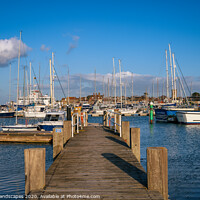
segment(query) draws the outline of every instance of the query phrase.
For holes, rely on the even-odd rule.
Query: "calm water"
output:
[[[53,154],[52,145],[48,144],[25,144],[17,143],[19,144],[9,143],[0,143],[0,195],[24,195],[25,187],[24,163],[24,149],[35,148],[46,148],[46,170],[50,167],[53,161]],[[0,119],[0,124],[15,124],[15,118],[10,118],[12,119]],[[25,124],[25,119],[20,117],[18,123]],[[30,122],[28,123],[36,123],[37,121],[33,119],[32,119],[28,121]]]
[[[169,190],[170,200],[184,200],[188,199],[195,200],[200,199],[200,126],[187,126],[174,124],[156,123],[152,125],[149,124],[148,117],[123,117],[123,121],[130,121],[130,125],[133,127],[137,127],[141,128],[141,163],[146,170],[146,148],[152,146],[162,146],[168,148]],[[24,149],[31,148],[46,148],[46,170],[52,164],[52,145],[18,144],[0,144],[0,194],[16,194],[20,195],[24,194]],[[89,122],[102,122],[102,118],[93,118],[89,117]],[[7,123],[15,122],[12,118],[11,121],[1,120],[0,123],[3,121]],[[21,123],[25,123],[25,119],[20,119]]]

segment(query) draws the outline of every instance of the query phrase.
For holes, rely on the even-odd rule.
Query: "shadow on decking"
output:
[[[112,153],[103,153],[102,156],[108,160],[116,166],[126,173],[131,177],[137,181],[144,186],[147,187],[147,176],[145,172],[139,169],[135,166],[134,166],[127,162],[123,159]]]
[[[115,142],[128,148],[129,148],[129,147],[126,142],[119,140],[111,136],[105,136],[106,138],[111,140]]]
[[[113,129],[111,129],[108,127],[103,126],[103,130],[106,132],[110,133],[114,135],[118,135],[119,137],[119,133],[117,132],[115,133]]]

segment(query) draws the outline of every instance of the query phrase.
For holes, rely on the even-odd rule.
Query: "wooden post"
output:
[[[129,147],[130,147],[130,122],[128,121],[122,121],[122,137]]]
[[[71,125],[71,120],[67,120],[69,121],[64,121],[63,126],[63,136],[64,142],[63,140],[64,144],[71,138],[72,134],[71,135],[72,130]]]
[[[89,113],[85,112],[85,116],[86,120],[85,124],[86,128],[88,125],[88,114]]]
[[[34,148],[30,149],[25,149],[24,152],[25,173],[25,195],[29,194],[31,191],[43,189],[45,185],[45,148]]]
[[[106,126],[106,111],[104,111],[103,116],[103,126]]]
[[[108,128],[109,124],[109,116],[107,111],[106,113],[106,125]]]
[[[140,128],[132,128],[130,129],[131,135],[131,148],[133,153],[139,162],[140,162]]]
[[[156,190],[160,192],[163,195],[164,199],[164,200],[168,200],[168,160],[167,149],[164,147],[148,147],[147,150],[147,179],[148,189],[152,190]]]
[[[53,158],[55,158],[63,149],[63,140],[64,142],[63,137],[63,128],[54,128],[53,131]]]

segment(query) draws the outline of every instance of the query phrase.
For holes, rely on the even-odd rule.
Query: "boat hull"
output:
[[[37,125],[10,125],[6,126],[2,126],[2,130],[5,131],[37,131]]]
[[[25,112],[24,115],[24,117],[29,118],[45,118],[46,114],[45,112]]]
[[[53,131],[54,128],[63,128],[63,125],[38,125],[38,129],[41,130],[49,131]]]
[[[192,112],[177,112],[177,118],[179,123],[191,125],[200,125],[200,113],[199,111],[196,111]]]
[[[0,112],[0,118],[10,118],[14,117],[15,113],[16,112]]]

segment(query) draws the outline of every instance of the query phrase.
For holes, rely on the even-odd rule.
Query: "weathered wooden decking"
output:
[[[124,141],[118,136],[101,126],[88,126],[85,130],[76,135],[66,144],[64,149],[57,158],[46,173],[46,188],[41,192],[35,192],[31,194],[38,195],[38,196],[43,195],[47,197],[46,195],[58,195],[59,198],[65,197],[69,198],[75,195],[99,195],[101,199],[138,199],[142,200],[153,199],[159,200],[164,198],[156,191],[150,191],[146,189],[146,174],[144,170]],[[91,199],[96,199],[91,197]]]

